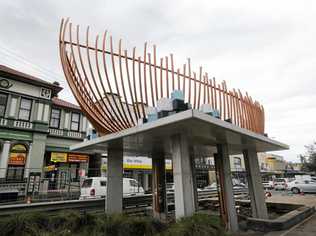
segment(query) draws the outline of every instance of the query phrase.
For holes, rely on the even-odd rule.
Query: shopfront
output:
[[[152,180],[152,159],[147,157],[139,156],[135,157],[124,157],[123,162],[123,176],[127,178],[132,178],[137,180],[144,189],[145,191],[149,191],[151,190]],[[172,166],[172,162],[170,159],[166,159],[165,163],[166,173],[166,182],[168,183],[172,183],[173,181]],[[102,162],[102,171],[104,176],[106,175],[107,161],[105,157]]]
[[[44,168],[45,176],[46,180],[48,180],[48,190],[57,189],[62,189],[75,187],[80,186],[80,180],[87,175],[89,159],[89,155],[85,154],[72,153],[62,152],[45,152],[45,164]]]
[[[8,161],[8,165],[7,169],[6,180],[9,182],[16,182],[23,181],[24,177],[25,166],[28,150],[26,145],[24,144],[13,144],[10,150]]]

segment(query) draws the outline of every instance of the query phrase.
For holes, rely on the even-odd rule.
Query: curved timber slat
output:
[[[192,70],[190,57],[180,68],[175,66],[173,53],[163,57],[157,62],[157,50],[155,44],[151,51],[145,42],[142,56],[137,55],[135,46],[130,55],[127,49],[122,49],[122,40],[118,41],[118,49],[114,49],[112,36],[107,37],[107,31],[105,31],[102,38],[97,34],[94,40],[89,40],[91,30],[87,27],[84,41],[78,27],[73,31],[71,21],[62,19],[60,27],[59,40],[59,48],[60,58],[65,76],[73,94],[93,126],[102,134],[113,133],[137,125],[139,119],[147,117],[148,108],[156,106],[159,99],[164,97],[169,98],[171,93],[174,89],[182,90],[186,102],[191,103],[194,109],[199,109],[202,104],[208,104],[214,109],[218,110],[221,119],[230,119],[233,124],[257,133],[264,134],[265,123],[263,106],[246,93],[243,95],[240,90],[233,89],[229,90],[225,81],[217,83],[215,78],[209,79],[208,73],[200,67],[198,73]],[[99,40],[102,45],[99,48]],[[73,33],[76,38],[73,40]]]

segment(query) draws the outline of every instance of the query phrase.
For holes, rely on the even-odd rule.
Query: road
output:
[[[316,194],[304,194],[304,195],[288,193],[287,191],[278,191],[272,190],[271,193],[272,193],[272,197],[267,198],[267,202],[281,203],[300,204],[312,207],[316,207]]]

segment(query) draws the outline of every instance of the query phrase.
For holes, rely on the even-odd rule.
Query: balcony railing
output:
[[[4,118],[0,118],[0,126],[6,126],[8,122],[8,120]]]
[[[33,124],[32,122],[17,120],[16,120],[13,122],[13,126],[16,128],[31,129],[33,128]]]
[[[61,129],[49,128],[49,135],[54,136],[70,138],[80,139],[84,139],[85,135],[85,132],[73,131],[65,130]]]
[[[33,128],[33,123],[28,121],[19,120],[8,118],[0,118],[0,126],[4,126],[10,128],[23,129],[32,130]]]
[[[58,137],[75,139],[79,139],[83,140],[85,138],[86,134],[85,132],[75,131],[60,129],[52,128],[48,128],[48,124],[32,122],[20,120],[18,120],[10,118],[0,118],[0,127],[14,129],[18,129],[25,130],[42,132],[47,133],[48,131],[48,135]]]
[[[64,135],[64,131],[61,129],[57,129],[49,128],[49,133],[50,135],[59,136],[63,136]]]

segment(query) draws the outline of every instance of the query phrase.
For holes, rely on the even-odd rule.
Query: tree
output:
[[[311,171],[316,171],[316,142],[314,141],[313,143],[305,146],[306,150],[306,154],[304,155],[300,155],[300,158],[303,165],[302,166],[302,170]]]

